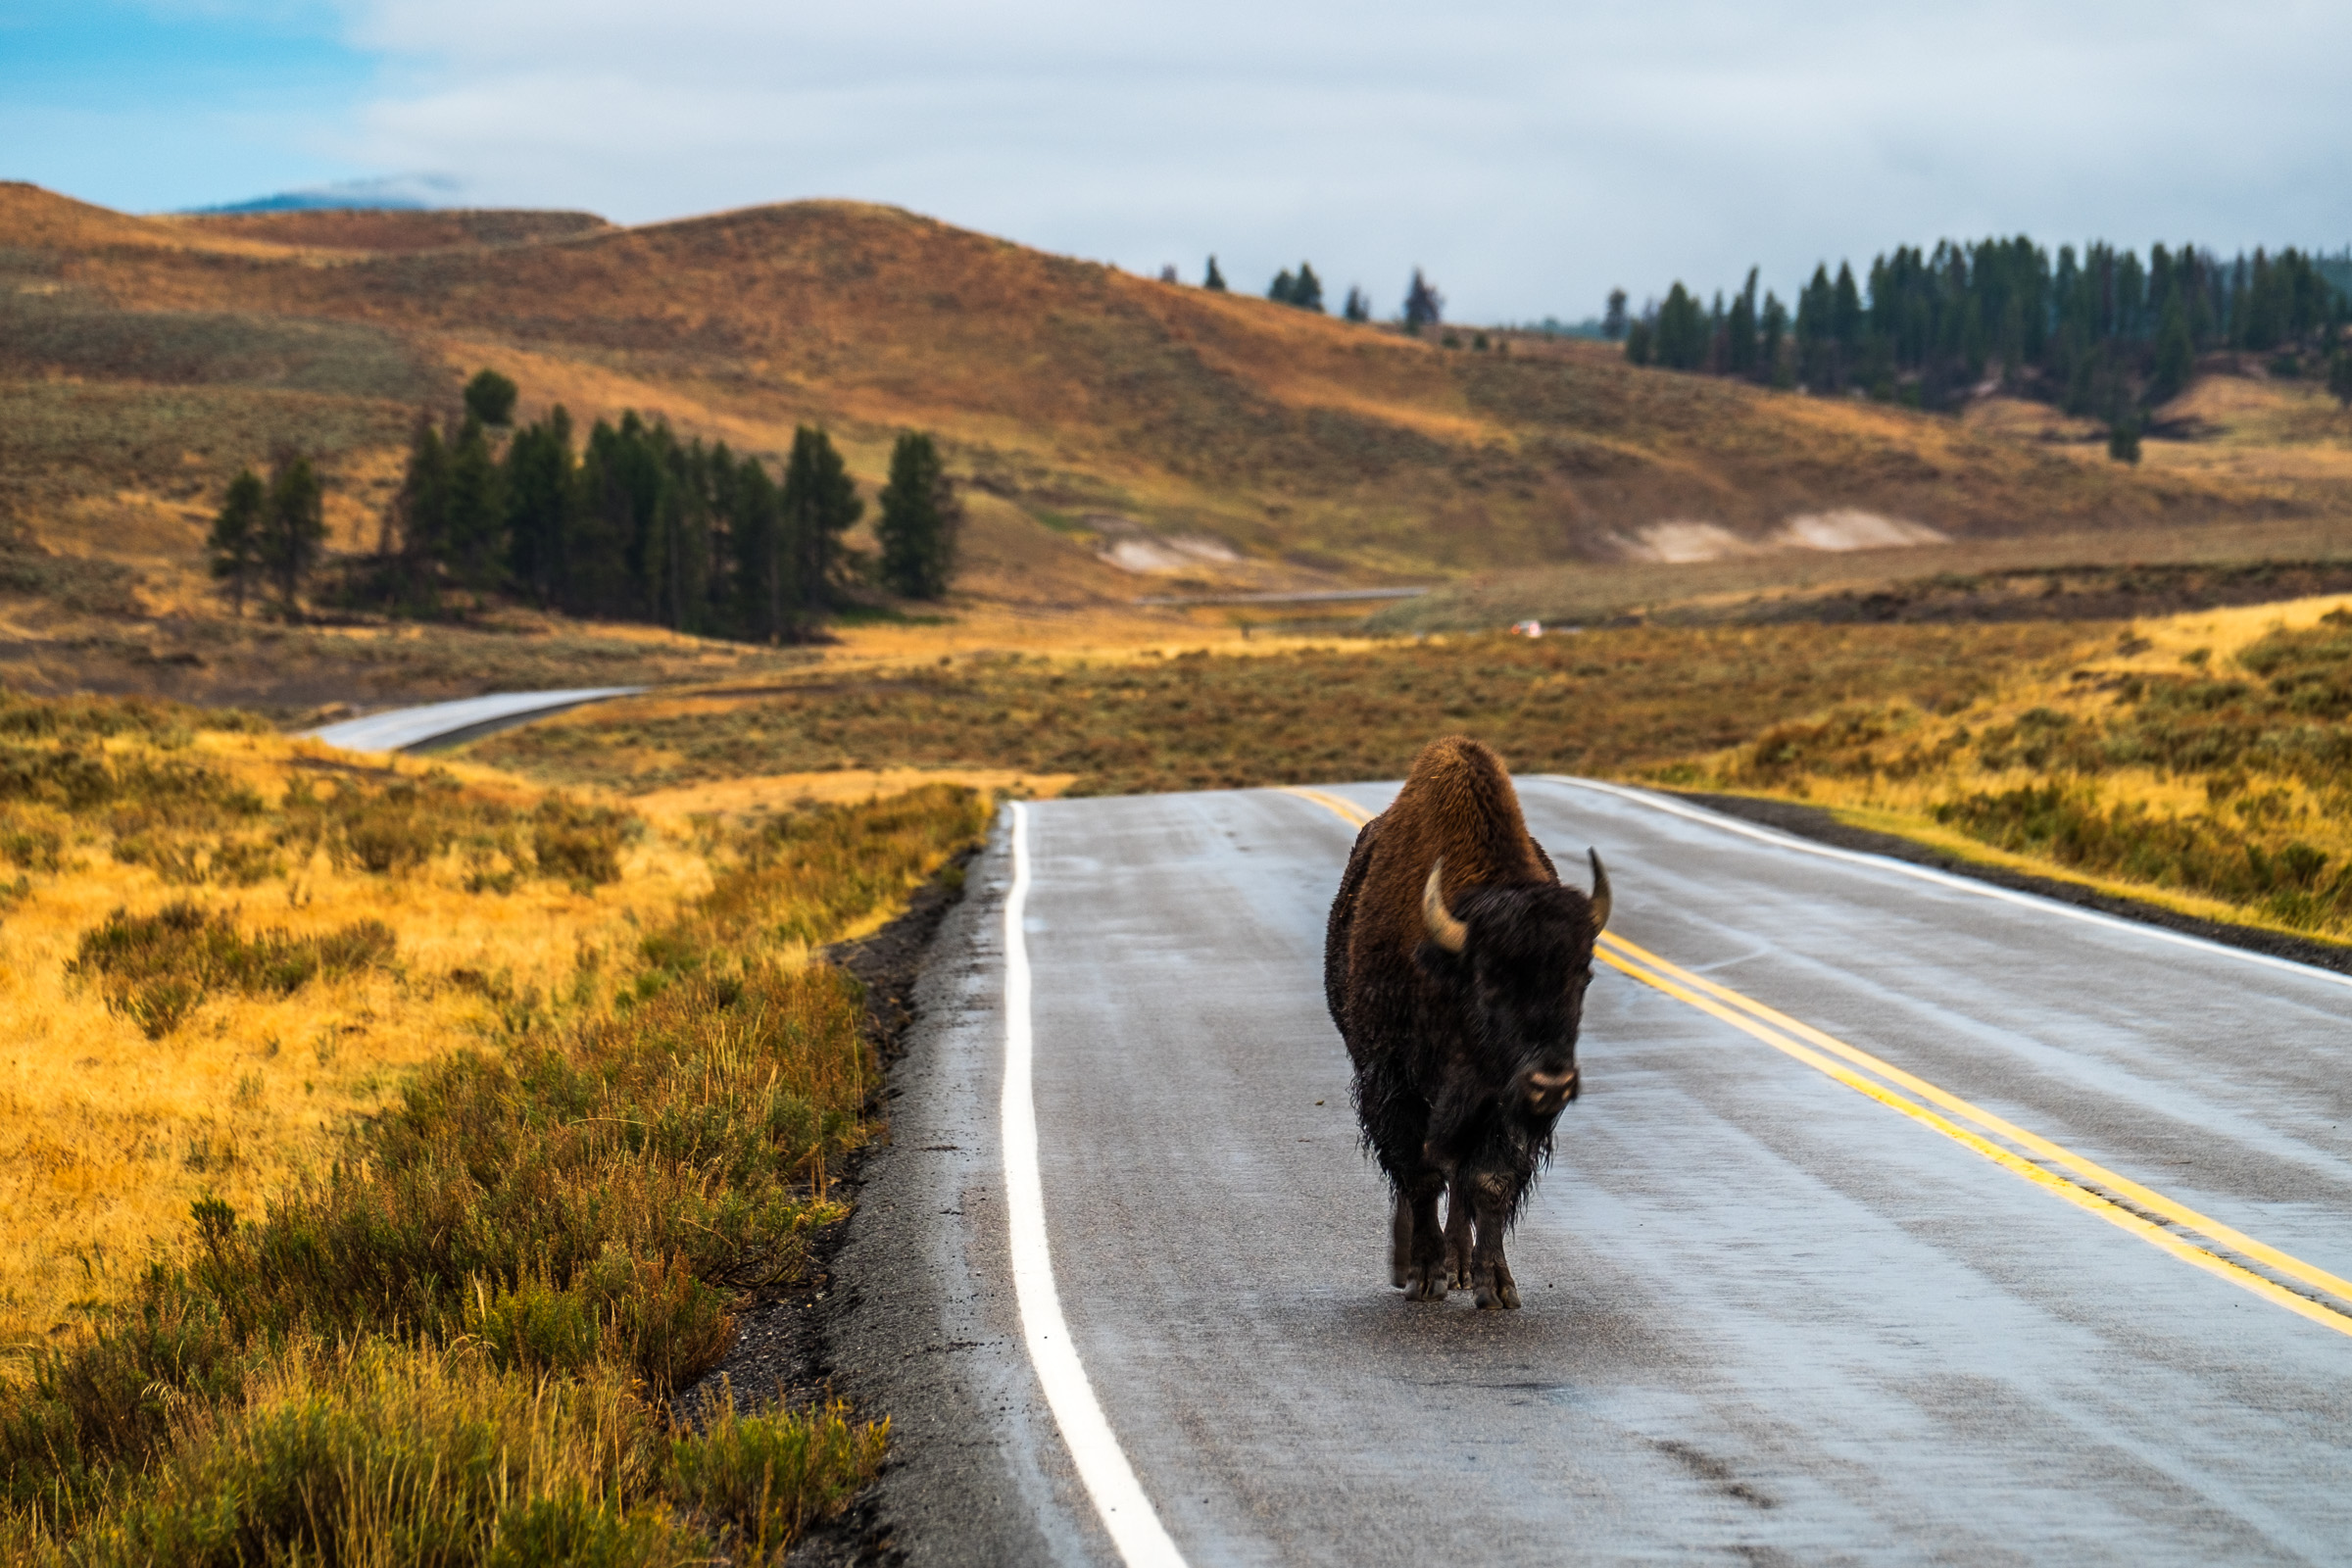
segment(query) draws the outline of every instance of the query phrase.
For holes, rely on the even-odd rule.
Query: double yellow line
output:
[[[1688,970],[1613,933],[1602,934],[1595,956],[1612,967],[1757,1039],[2179,1259],[2333,1331],[2352,1338],[2352,1283],[2231,1228],[1865,1052],[1756,1001]],[[1359,827],[1373,814],[1341,797],[1304,787],[1290,792]],[[2318,1295],[2293,1290],[2247,1265],[2256,1264]],[[2183,1232],[2203,1238],[2212,1248],[2186,1241]]]

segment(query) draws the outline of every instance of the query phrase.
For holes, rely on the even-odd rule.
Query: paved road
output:
[[[614,687],[499,694],[387,710],[330,724],[308,732],[313,737],[347,750],[366,752],[403,751],[430,745],[451,745],[592,703],[639,693],[644,687]]]
[[[934,962],[884,1155],[842,1266],[865,1296],[838,1350],[843,1385],[894,1413],[903,1457],[882,1497],[909,1561],[1299,1563],[1638,1561],[2352,1562],[2352,1320],[2319,1303],[2352,1267],[2352,987],[2336,977],[1566,781],[1522,781],[1530,823],[1564,867],[1598,844],[1615,879],[1620,956],[1671,990],[1605,969],[1588,1001],[1584,1093],[1511,1248],[1523,1312],[1406,1302],[1385,1283],[1386,1201],[1354,1140],[1344,1054],[1319,995],[1322,921],[1354,830],[1325,804],[1277,791],[1034,804],[1026,810],[1024,918],[1004,928],[1012,859],[1004,823]],[[1022,1119],[1006,1108],[1007,965],[1026,960],[1035,1188],[1025,1192]],[[1358,813],[1384,806],[1393,786],[1330,791]],[[1033,1205],[1049,1256],[1019,1224]]]

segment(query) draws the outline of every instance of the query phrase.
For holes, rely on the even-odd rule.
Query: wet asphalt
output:
[[[1048,1232],[1061,1304],[1108,1424],[1181,1553],[1192,1563],[1588,1562],[2352,1563],[2352,1339],[2201,1271],[1685,1003],[1606,969],[1588,998],[1583,1095],[1509,1248],[1525,1309],[1408,1303],[1387,1285],[1385,1196],[1355,1141],[1345,1057],[1319,990],[1323,921],[1354,830],[1297,795],[1256,791],[1033,805],[1026,942],[1035,977],[1035,1098]],[[1798,845],[1568,783],[1522,780],[1530,825],[1565,869],[1598,845],[1616,883],[1615,931],[1671,961],[1792,1015],[2319,1267],[2352,1277],[2352,992],[2340,978]],[[909,1563],[1116,1562],[1029,1367],[1007,1271],[1000,1111],[1004,823],[931,955],[908,1054],[894,1070],[890,1125],[836,1269],[856,1296],[832,1346],[836,1386],[893,1418],[897,1453],[872,1508],[884,1548]],[[1377,811],[1393,785],[1334,791]]]

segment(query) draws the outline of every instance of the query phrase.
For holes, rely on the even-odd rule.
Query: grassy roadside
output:
[[[715,1363],[731,1340],[730,1305],[747,1287],[793,1276],[810,1230],[835,1214],[826,1169],[862,1139],[875,1075],[854,982],[807,956],[811,947],[874,922],[984,826],[985,803],[969,791],[934,786],[884,801],[799,810],[741,833],[703,826],[701,887],[629,925],[626,944],[576,946],[553,985],[477,975],[471,1045],[425,1060],[398,1092],[328,1139],[328,1157],[242,1202],[207,1191],[177,1235],[0,1386],[0,1560],[191,1563],[303,1559],[412,1562],[768,1560],[871,1475],[888,1434],[840,1408],[751,1413],[726,1406],[699,1433],[667,1426],[663,1398]],[[240,1005],[245,975],[295,998],[336,984],[303,934],[226,914],[201,881],[179,896],[194,913],[132,909],[101,923],[81,985],[100,991],[98,953],[144,955],[130,987],[174,979],[204,986],[194,1015]],[[524,833],[483,874],[529,876],[540,860],[597,857],[594,832],[557,833],[533,851]],[[407,985],[414,958],[395,930],[390,949],[362,942],[375,985]],[[119,779],[137,758],[97,763]],[[155,1038],[170,1051],[185,1017]]]
[[[1958,710],[1932,710],[1911,700],[1853,704],[1770,728],[1737,748],[1645,770],[1655,782],[1809,802],[1859,827],[1896,833],[1952,854],[2158,903],[2180,912],[2331,941],[2352,941],[2352,599],[2333,597],[2136,621],[2061,668],[2014,671],[1993,692]]]

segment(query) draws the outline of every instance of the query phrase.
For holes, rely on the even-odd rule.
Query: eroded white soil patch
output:
[[[1637,529],[1631,536],[1619,534],[1615,540],[1626,559],[1663,564],[1691,564],[1791,549],[1831,552],[1898,548],[1949,542],[1946,535],[1923,523],[1856,509],[1837,509],[1792,515],[1777,528],[1759,538],[1745,538],[1717,523],[1696,519],[1668,519]]]

